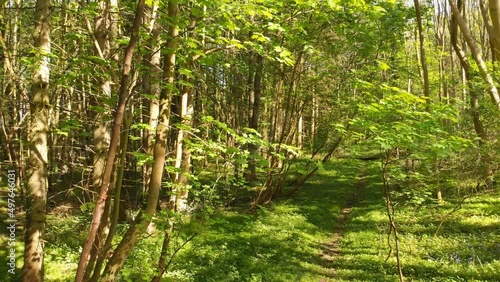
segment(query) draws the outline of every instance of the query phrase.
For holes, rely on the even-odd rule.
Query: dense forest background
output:
[[[0,276],[13,281],[402,281],[498,281],[500,277],[500,194],[496,180],[499,174],[500,96],[500,0],[415,0],[411,2],[394,0],[247,0],[243,1],[129,0],[5,0],[0,7],[0,128],[0,166],[2,234]]]

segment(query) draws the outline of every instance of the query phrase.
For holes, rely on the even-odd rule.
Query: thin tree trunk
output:
[[[256,68],[252,83],[254,87],[248,86],[253,88],[252,95],[253,93],[253,98],[250,102],[250,109],[251,113],[249,123],[249,127],[257,131],[259,126],[260,104],[262,88],[263,56],[261,55],[256,55]],[[250,155],[250,159],[248,164],[248,168],[249,172],[247,176],[247,180],[252,181],[256,179],[256,169],[255,156],[251,156],[256,154],[258,153],[258,147],[254,144],[249,144],[248,148]]]
[[[100,12],[95,20],[95,24],[94,39],[95,37],[94,55],[99,56],[104,60],[118,59],[114,56],[111,56],[112,43],[118,32],[117,29],[115,15],[118,9],[118,4],[116,0],[109,1],[99,1]],[[91,191],[90,199],[94,199],[99,190],[103,174],[106,161],[106,155],[109,145],[111,134],[111,123],[108,119],[112,112],[105,106],[105,110],[97,112],[96,116],[97,124],[94,130],[93,143],[94,149]],[[109,218],[110,213],[111,197],[105,201],[103,217],[97,233],[96,240],[92,248],[90,256],[84,277],[84,280],[88,280],[98,256],[101,250],[108,232],[110,219]],[[99,84],[96,105],[102,104],[102,99],[108,99],[112,97],[112,92],[113,80],[112,76],[101,72],[97,80]],[[115,184],[113,175],[109,190],[110,194]]]
[[[453,17],[450,24],[450,35],[451,43],[459,60],[462,69],[464,82],[464,86],[466,86],[469,79],[469,65],[466,54],[461,48],[458,43],[457,28],[457,18]],[[472,117],[474,126],[477,136],[481,138],[481,142],[485,141],[487,137],[484,127],[480,118],[479,107],[478,95],[474,89],[472,89],[469,94],[470,98],[471,110]],[[461,6],[461,1],[458,1],[459,5]]]
[[[304,115],[300,114],[298,122],[298,126],[297,131],[298,131],[297,140],[297,147],[300,149],[302,149],[303,145],[303,116]]]
[[[493,57],[495,61],[500,61],[500,0],[489,0],[489,12],[491,19],[491,30],[490,41],[492,41],[493,48],[492,51]],[[484,5],[483,0],[481,2],[481,9],[483,9]],[[486,21],[485,20],[485,24],[489,27]]]
[[[147,46],[148,54],[145,60],[145,66],[147,66],[147,70],[144,75],[143,84],[143,92],[149,96],[146,100],[149,116],[147,117],[149,126],[144,132],[144,143],[145,153],[152,156],[154,145],[154,137],[160,112],[159,101],[161,90],[160,82],[161,78],[161,71],[160,67],[161,57],[161,53],[159,49],[160,43],[160,28],[156,21],[156,12],[157,6],[151,6],[147,5],[146,8],[148,21],[147,22],[151,35],[151,39],[148,41]],[[143,168],[143,192],[146,192],[151,175],[152,164],[146,163]]]
[[[450,5],[452,13],[452,17],[457,23],[462,33],[467,44],[471,50],[472,56],[476,62],[478,66],[480,72],[484,80],[488,86],[488,91],[492,100],[492,101],[497,109],[500,109],[500,97],[496,86],[492,76],[491,76],[483,59],[480,51],[477,46],[463,17],[461,16],[456,4],[455,4],[454,0],[449,0]]]
[[[318,101],[317,95],[313,88],[312,99],[311,120],[311,125],[310,140],[311,152],[314,152],[315,148],[315,142],[317,133],[317,129],[318,109],[318,104],[317,99]]]
[[[386,211],[387,216],[389,221],[390,227],[388,236],[390,236],[392,230],[393,231],[396,250],[396,257],[397,265],[399,280],[400,282],[404,282],[404,277],[402,269],[402,265],[401,261],[399,239],[398,230],[393,216],[394,212],[394,207],[391,202],[390,191],[388,180],[387,170],[389,163],[390,153],[387,153],[387,156],[382,165],[383,183],[384,193],[385,197]],[[392,249],[389,244],[390,250],[388,258],[390,256]],[[390,237],[387,241],[389,242]]]
[[[116,0],[110,1],[99,1],[100,11],[95,20],[95,27],[94,36],[95,40],[94,47],[94,55],[106,60],[112,59],[110,53],[114,37],[116,37],[116,20],[114,17],[118,4]],[[91,188],[91,199],[95,199],[95,195],[99,190],[102,178],[106,160],[106,152],[109,146],[111,131],[111,124],[108,118],[111,114],[110,110],[106,108],[106,110],[97,112],[96,115],[97,124],[94,133],[93,141],[94,145],[93,170]],[[113,82],[109,75],[101,73],[97,79],[99,84],[96,105],[97,107],[102,103],[102,99],[109,99],[112,95],[112,88]]]
[[[120,83],[119,99],[114,118],[113,123],[111,139],[107,157],[106,165],[104,171],[98,199],[93,214],[91,226],[81,254],[75,279],[75,281],[80,282],[83,280],[84,273],[91,249],[94,243],[98,228],[100,224],[104,210],[104,205],[108,194],[108,190],[115,160],[117,153],[118,146],[123,119],[127,102],[128,90],[128,83],[130,75],[133,55],[134,51],[139,35],[139,30],[142,20],[145,0],[139,0],[134,20],[132,32],[129,43],[125,51],[122,75]]]
[[[168,6],[168,15],[171,20],[168,33],[169,37],[169,41],[167,47],[168,52],[165,57],[164,70],[164,80],[168,85],[161,94],[160,101],[160,112],[159,123],[156,132],[156,137],[153,155],[154,161],[149,186],[147,202],[144,211],[139,214],[134,222],[126,232],[106,266],[103,277],[101,281],[115,281],[119,272],[123,266],[127,258],[138,240],[140,235],[144,232],[151,222],[151,218],[155,214],[161,186],[164,169],[169,123],[171,98],[173,90],[174,76],[177,46],[179,31],[177,26],[179,9],[177,1],[169,1]]]
[[[113,238],[115,234],[119,216],[121,200],[121,194],[123,179],[126,155],[128,147],[129,133],[130,126],[133,118],[132,111],[129,110],[124,118],[124,129],[122,132],[120,140],[120,157],[117,172],[116,182],[116,186],[114,190],[114,200],[113,209],[111,215],[111,220],[108,234],[105,242],[98,256],[97,261],[93,270],[93,274],[90,281],[93,282],[97,282],[101,274],[101,270],[105,259],[108,253],[111,248]]]
[[[192,127],[192,115],[193,111],[192,98],[192,87],[184,85],[181,99],[180,112],[182,128],[179,128],[176,144],[176,159],[175,168],[181,170],[175,173],[175,184],[171,194],[168,207],[174,212],[186,212],[188,209],[188,203],[187,203],[189,192],[187,184],[188,183],[191,165],[191,154],[186,142],[189,138],[189,135],[185,132],[187,127]],[[158,272],[159,274],[153,277],[152,282],[160,282],[162,274],[166,271],[167,263],[167,257],[173,230],[174,232],[174,223],[170,221],[169,226],[164,232],[164,238],[158,264]]]
[[[496,47],[500,42],[500,34],[497,35],[494,31],[493,26],[490,20],[489,14],[488,13],[488,9],[484,1],[486,0],[480,0],[480,4],[479,2],[481,13],[486,30],[488,34],[489,42],[491,50],[492,57],[492,61],[496,61],[500,59],[500,57],[496,57],[499,55]]]
[[[180,107],[181,111],[180,112],[182,128],[179,129],[177,137],[176,148],[176,160],[175,167],[180,170],[175,176],[175,180],[177,184],[172,190],[172,202],[171,206],[174,210],[181,211],[186,211],[188,207],[187,204],[188,191],[186,187],[188,180],[188,176],[190,172],[190,161],[191,155],[188,149],[186,142],[189,138],[188,134],[186,134],[186,128],[191,127],[192,123],[193,106],[192,105],[192,87],[187,86],[183,87]]]
[[[423,80],[424,84],[424,97],[428,98],[426,103],[430,103],[430,93],[429,78],[427,64],[425,48],[424,31],[423,32],[422,19],[420,9],[420,5],[419,0],[414,0],[414,4],[416,13],[418,32],[419,37],[420,55],[420,61],[422,69]]]

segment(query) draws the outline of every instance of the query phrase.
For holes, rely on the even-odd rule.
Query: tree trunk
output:
[[[495,61],[500,61],[500,0],[489,0],[489,11],[491,19],[492,27],[492,38],[491,38],[493,48],[492,51],[493,57]],[[485,1],[483,0],[480,2]]]
[[[311,119],[310,140],[310,148],[311,152],[315,152],[315,138],[317,134],[317,129],[318,109],[318,101],[317,94],[313,90],[312,96],[312,100]]]
[[[149,114],[148,119],[149,128],[144,130],[144,136],[143,145],[146,154],[152,156],[155,141],[154,137],[158,121],[160,110],[158,98],[159,100],[161,89],[160,81],[161,79],[161,71],[160,64],[161,60],[160,43],[160,27],[156,22],[156,14],[157,6],[151,6],[147,5],[146,7],[147,27],[151,34],[151,37],[147,44],[148,53],[144,61],[147,70],[144,75],[143,82],[143,92],[149,96],[146,101]],[[145,193],[149,184],[152,166],[150,163],[146,163],[143,168],[143,192]]]
[[[97,111],[96,116],[97,125],[94,131],[93,142],[94,148],[92,180],[90,199],[95,199],[95,195],[99,190],[106,162],[106,155],[109,145],[111,134],[111,123],[109,119],[111,112],[106,104],[103,111]],[[117,58],[110,55],[112,47],[113,40],[117,35],[116,21],[115,16],[118,9],[118,4],[116,0],[109,1],[99,1],[100,13],[95,20],[95,28],[94,35],[95,39],[94,48],[94,55],[108,61]],[[103,217],[91,253],[84,277],[84,281],[88,279],[98,255],[100,252],[108,232],[111,198],[108,198],[105,202]],[[104,73],[100,73],[97,78],[99,84],[98,89],[98,94],[95,102],[96,106],[101,105],[104,99],[110,99],[112,96],[112,86],[114,85],[112,76]],[[113,176],[110,187],[115,186]],[[110,68],[106,68],[109,72],[113,73]],[[109,67],[113,64],[108,63]]]
[[[463,17],[461,16],[456,4],[455,4],[454,0],[449,0],[450,5],[452,13],[452,17],[457,23],[462,33],[467,44],[471,50],[472,56],[476,62],[478,66],[480,72],[484,80],[488,86],[488,90],[491,98],[496,108],[500,110],[500,97],[492,76],[491,76],[483,59],[480,51],[477,46]]]
[[[424,97],[428,98],[426,103],[430,103],[430,91],[428,71],[427,64],[425,49],[425,45],[424,34],[422,23],[422,18],[421,16],[419,0],[414,0],[414,4],[416,13],[418,32],[419,37],[420,55],[420,62],[422,67],[422,71],[424,86]]]
[[[302,114],[300,114],[298,122],[298,126],[297,131],[298,132],[297,139],[297,147],[300,149],[302,149],[303,145],[303,118]]]
[[[44,242],[46,218],[46,211],[48,184],[48,151],[47,140],[50,105],[49,94],[49,55],[51,51],[50,38],[51,0],[37,0],[34,15],[35,20],[34,47],[36,48],[40,58],[33,72],[31,92],[31,105],[29,139],[29,164],[31,172],[28,182],[27,201],[27,210],[25,240],[24,263],[22,277],[22,281],[29,282],[43,281]]]
[[[109,60],[111,58],[110,54],[112,41],[115,36],[114,32],[116,29],[114,26],[116,21],[114,17],[118,4],[116,0],[111,1],[99,1],[100,10],[99,14],[95,19],[95,28],[94,35],[95,39],[94,48],[94,55],[100,57],[105,60]],[[92,180],[91,191],[97,193],[99,190],[106,160],[106,152],[109,146],[111,130],[111,123],[107,120],[111,113],[105,105],[105,111],[97,111],[96,116],[97,124],[94,133],[93,143],[94,143],[93,173]],[[95,102],[95,106],[100,106],[103,99],[109,99],[112,95],[112,87],[113,83],[109,75],[101,73],[97,79],[99,84],[97,98]],[[90,198],[95,200],[95,194],[93,193]]]
[[[179,128],[176,144],[176,157],[175,168],[181,170],[175,173],[175,184],[173,187],[168,206],[173,212],[178,212],[185,213],[188,209],[188,198],[189,192],[187,184],[188,183],[191,165],[191,153],[186,143],[189,137],[186,133],[186,128],[192,126],[192,117],[194,109],[192,103],[192,87],[184,85],[181,99],[180,112],[182,128]],[[169,225],[164,232],[164,238],[158,264],[158,274],[150,281],[155,282],[159,282],[167,267],[167,257],[171,239],[174,228],[174,223],[170,220]]]
[[[262,89],[261,85],[262,83],[263,61],[263,55],[256,55],[256,68],[255,73],[253,79],[253,83],[252,98],[254,98],[250,100],[250,109],[251,113],[249,121],[249,127],[258,131],[259,123],[260,107],[261,93]],[[247,177],[246,177],[248,181],[252,181],[256,179],[256,171],[255,156],[258,152],[258,147],[254,144],[249,144],[248,148],[250,155],[250,159],[248,165],[248,169],[249,171]]]
[[[178,38],[179,32],[177,23],[178,21],[178,5],[177,1],[168,1],[168,15],[171,20],[171,23],[168,29],[169,41],[167,47],[168,52],[165,57],[164,70],[164,80],[168,85],[161,94],[160,101],[160,112],[159,123],[156,132],[156,137],[153,155],[154,161],[149,185],[148,196],[145,210],[139,214],[134,222],[126,232],[121,241],[115,250],[104,271],[104,275],[101,281],[115,281],[119,272],[123,266],[127,258],[141,235],[146,229],[151,222],[151,218],[155,214],[164,171],[166,150],[170,115],[171,98],[173,91],[174,76]]]
[[[457,18],[453,17],[450,24],[450,33],[451,43],[459,60],[460,64],[462,68],[463,76],[464,81],[465,81],[464,85],[466,85],[470,75],[469,70],[469,65],[466,54],[461,48],[458,43],[457,28],[458,23]],[[485,141],[487,137],[484,127],[480,118],[479,108],[479,104],[478,95],[474,89],[469,92],[471,108],[471,113],[474,126],[477,136],[481,138],[481,142]],[[461,1],[459,1],[459,7],[462,5]]]
[[[120,83],[119,99],[113,122],[111,139],[104,171],[98,198],[93,214],[91,226],[81,254],[76,275],[75,281],[80,282],[83,280],[84,273],[91,249],[94,243],[98,228],[100,224],[104,210],[104,206],[108,193],[109,186],[117,151],[123,119],[127,102],[128,90],[128,83],[130,75],[133,55],[134,51],[139,35],[139,30],[142,20],[145,0],[140,0],[137,6],[132,32],[129,43],[125,51],[122,75]]]
[[[176,144],[176,160],[175,167],[181,171],[175,173],[175,180],[176,184],[172,190],[171,206],[174,210],[181,211],[186,211],[188,206],[187,205],[188,191],[185,189],[188,181],[188,176],[190,172],[190,160],[191,156],[186,143],[189,137],[186,133],[186,128],[191,127],[192,123],[193,106],[192,105],[192,87],[188,86],[183,87],[180,109],[180,113],[182,128],[179,127]]]
[[[120,157],[117,171],[116,184],[114,190],[114,203],[110,218],[111,220],[108,234],[105,242],[103,246],[100,250],[98,258],[97,256],[97,261],[93,270],[93,274],[90,281],[93,282],[97,282],[100,276],[102,267],[105,259],[112,245],[112,241],[115,234],[119,216],[121,200],[121,194],[124,172],[125,162],[127,150],[128,149],[129,131],[133,116],[132,112],[129,108],[124,119],[124,129],[121,134],[120,143]]]
[[[497,35],[495,32],[488,13],[488,9],[484,1],[486,0],[480,0],[480,7],[481,13],[486,30],[488,34],[489,42],[490,47],[492,56],[492,61],[496,61],[500,59],[496,57],[500,54],[497,54],[498,52],[496,48],[500,42],[500,37],[498,37],[500,34]]]

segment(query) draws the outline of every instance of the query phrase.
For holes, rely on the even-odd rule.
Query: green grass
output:
[[[218,210],[202,224],[193,220],[179,235],[184,238],[194,232],[200,233],[180,251],[174,259],[164,281],[180,282],[185,281],[306,281],[398,281],[395,257],[386,258],[388,253],[387,238],[388,223],[381,188],[378,164],[370,162],[354,161],[345,159],[331,162],[305,185],[303,189],[289,198],[276,200],[270,205],[248,213],[245,205]],[[445,194],[446,203],[439,205],[429,202],[424,207],[397,205],[395,215],[400,235],[403,271],[408,281],[500,281],[500,193],[493,191],[472,197],[464,202],[462,208],[449,216],[445,221],[437,237],[433,236],[439,223],[456,205],[457,199]],[[87,230],[88,218],[72,216],[50,215],[47,227],[46,281],[72,281],[76,268],[80,247]],[[162,234],[158,231],[155,236],[142,239],[131,254],[122,271],[120,281],[149,281],[153,275],[158,256],[161,250]],[[343,227],[338,254],[329,259],[322,255],[334,239],[341,211],[347,202],[354,205]],[[0,271],[5,274],[5,247],[0,250]],[[18,253],[22,256],[22,244],[18,244]],[[173,240],[173,247],[184,240]],[[358,177],[362,175],[364,179],[360,185]],[[120,235],[126,226],[120,226]],[[18,261],[19,268],[22,260],[21,256]],[[357,195],[353,202],[353,192]]]
[[[75,216],[65,215],[67,216],[49,214],[47,218],[47,227],[45,247],[45,257],[44,261],[45,269],[45,281],[73,281],[76,270],[80,252],[80,247],[85,237],[87,229],[85,225],[88,220]],[[16,247],[16,275],[10,276],[5,275],[8,269],[5,261],[8,249],[6,246],[5,236],[2,235],[0,247],[0,281],[19,281],[23,260],[24,238],[19,227],[23,223],[18,220],[18,225]]]
[[[410,206],[398,205],[395,214],[400,236],[403,272],[410,281],[500,281],[500,195],[497,191],[486,194],[477,195],[466,201],[461,209],[451,215],[445,222],[437,237],[433,236],[441,219],[455,207],[457,200],[451,198],[443,205],[429,204],[419,209]],[[335,263],[337,274],[335,281],[397,281],[396,263],[393,255],[385,262],[388,253],[387,240],[388,222],[384,208],[380,180],[375,176],[377,168],[370,168],[370,178],[360,194],[361,202],[353,208],[341,246],[341,255]]]
[[[386,258],[388,254],[387,237],[388,223],[382,194],[378,167],[377,163],[344,161],[332,162],[297,194],[289,199],[274,202],[272,206],[251,215],[241,213],[237,211],[225,211],[215,216],[207,228],[176,260],[166,281],[398,281],[395,257]],[[441,219],[454,208],[456,200],[451,198],[443,205],[439,206],[431,203],[419,209],[410,206],[398,205],[395,215],[400,232],[403,273],[409,281],[500,281],[499,193],[490,193],[473,197],[465,202],[462,208],[447,219],[437,237],[433,235]],[[330,262],[322,258],[321,252],[333,238],[341,208],[350,198],[357,185],[357,175],[365,175],[364,185],[360,186],[357,199],[343,231],[339,254]]]
[[[336,227],[340,210],[355,189],[358,168],[354,167],[341,173],[331,164],[321,174],[308,183],[307,187],[290,198],[276,201],[271,206],[259,208],[255,213],[245,213],[237,208],[221,211],[212,218],[202,234],[201,234],[180,253],[168,274],[166,281],[332,281],[334,274],[327,261],[322,258],[321,251],[330,239]]]

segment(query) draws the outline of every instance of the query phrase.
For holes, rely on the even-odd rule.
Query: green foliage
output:
[[[413,205],[422,205],[431,199],[436,186],[442,184],[436,181],[440,177],[437,165],[438,161],[442,166],[451,157],[459,155],[468,148],[473,147],[473,140],[466,139],[450,130],[457,121],[458,112],[451,106],[434,102],[430,104],[427,100],[395,87],[384,84],[380,85],[374,85],[370,83],[364,83],[365,93],[375,101],[368,104],[359,104],[360,114],[352,123],[358,133],[363,134],[367,146],[375,143],[386,156],[385,165],[389,184],[402,188],[392,192],[396,197]]]
[[[94,203],[84,203],[72,189],[89,186],[93,161],[92,133],[97,122],[113,120],[119,86],[129,89],[128,105],[134,110],[124,175],[122,199],[134,215],[141,201],[141,170],[153,161],[141,141],[154,129],[149,127],[147,105],[158,98],[150,83],[160,82],[155,89],[171,90],[173,96],[163,188],[189,189],[189,215],[163,209],[150,218],[160,231],[141,240],[121,273],[123,281],[149,280],[154,274],[162,242],[162,232],[175,222],[173,250],[193,234],[201,234],[174,261],[167,274],[166,281],[306,281],[331,280],[394,281],[393,260],[384,261],[386,225],[377,176],[382,173],[390,190],[402,239],[405,274],[414,281],[468,281],[498,278],[498,222],[497,193],[478,197],[482,203],[466,202],[467,208],[446,217],[463,195],[483,193],[481,182],[490,190],[499,171],[498,111],[484,94],[487,90],[475,64],[471,63],[469,82],[461,86],[462,74],[453,59],[448,42],[440,42],[438,37],[449,38],[443,19],[430,5],[421,3],[426,33],[425,43],[430,82],[430,99],[418,96],[422,91],[414,34],[415,10],[403,1],[327,0],[249,1],[179,1],[179,30],[173,83],[165,83],[163,70],[172,19],[165,15],[167,1],[146,1],[147,5],[158,5],[157,16],[146,14],[133,62],[130,85],[119,84],[124,45],[129,44],[131,20],[137,2],[125,0],[108,18],[102,18],[103,1],[61,2],[51,13],[51,54],[42,54],[33,47],[31,29],[18,28],[32,25],[32,1],[7,1],[0,17],[3,39],[0,107],[2,111],[1,155],[12,157],[25,178],[29,176],[26,128],[30,122],[30,75],[43,55],[50,66],[49,100],[49,201],[69,200],[81,216],[49,216],[47,223],[46,281],[70,281]],[[361,173],[365,175],[369,185],[359,193],[360,206],[354,207],[347,231],[342,239],[340,258],[331,263],[316,256],[334,230],[342,207],[348,202]],[[241,212],[257,194],[275,183],[278,188],[296,175],[305,175],[314,168],[321,176],[303,185],[305,189],[293,197],[264,206],[258,205],[255,215]],[[169,177],[183,170],[172,165],[176,131],[183,130],[187,137],[183,144],[191,153],[192,165],[187,184],[176,183]],[[346,162],[326,164],[319,160],[338,142],[342,157],[382,161],[383,172],[366,163]],[[256,86],[252,81],[262,66],[259,124],[255,129],[246,126],[253,109],[249,97]],[[104,32],[112,39],[103,59],[94,48],[103,40],[94,38],[98,21],[116,23],[120,30]],[[192,91],[192,125],[179,122],[177,94],[184,88]],[[478,94],[477,112],[488,136],[483,141],[475,137],[470,102],[471,94]],[[99,86],[103,80],[111,81],[111,97],[104,96]],[[257,179],[245,180],[251,163],[256,165]],[[432,232],[442,219],[444,223],[440,238],[432,238]],[[160,67],[150,65],[152,54],[162,54]],[[500,69],[489,63],[488,68],[494,78],[500,77]],[[446,201],[436,205],[435,191],[442,191]],[[299,146],[298,125],[299,114],[303,126]],[[172,192],[162,190],[161,201],[166,201]],[[474,35],[484,28],[474,22]],[[467,8],[475,20],[475,5]],[[129,225],[119,225],[120,235]],[[54,185],[69,191],[65,196]],[[255,63],[257,56],[264,58],[262,64]],[[25,189],[27,178],[20,180]],[[315,158],[305,156],[316,151]]]

